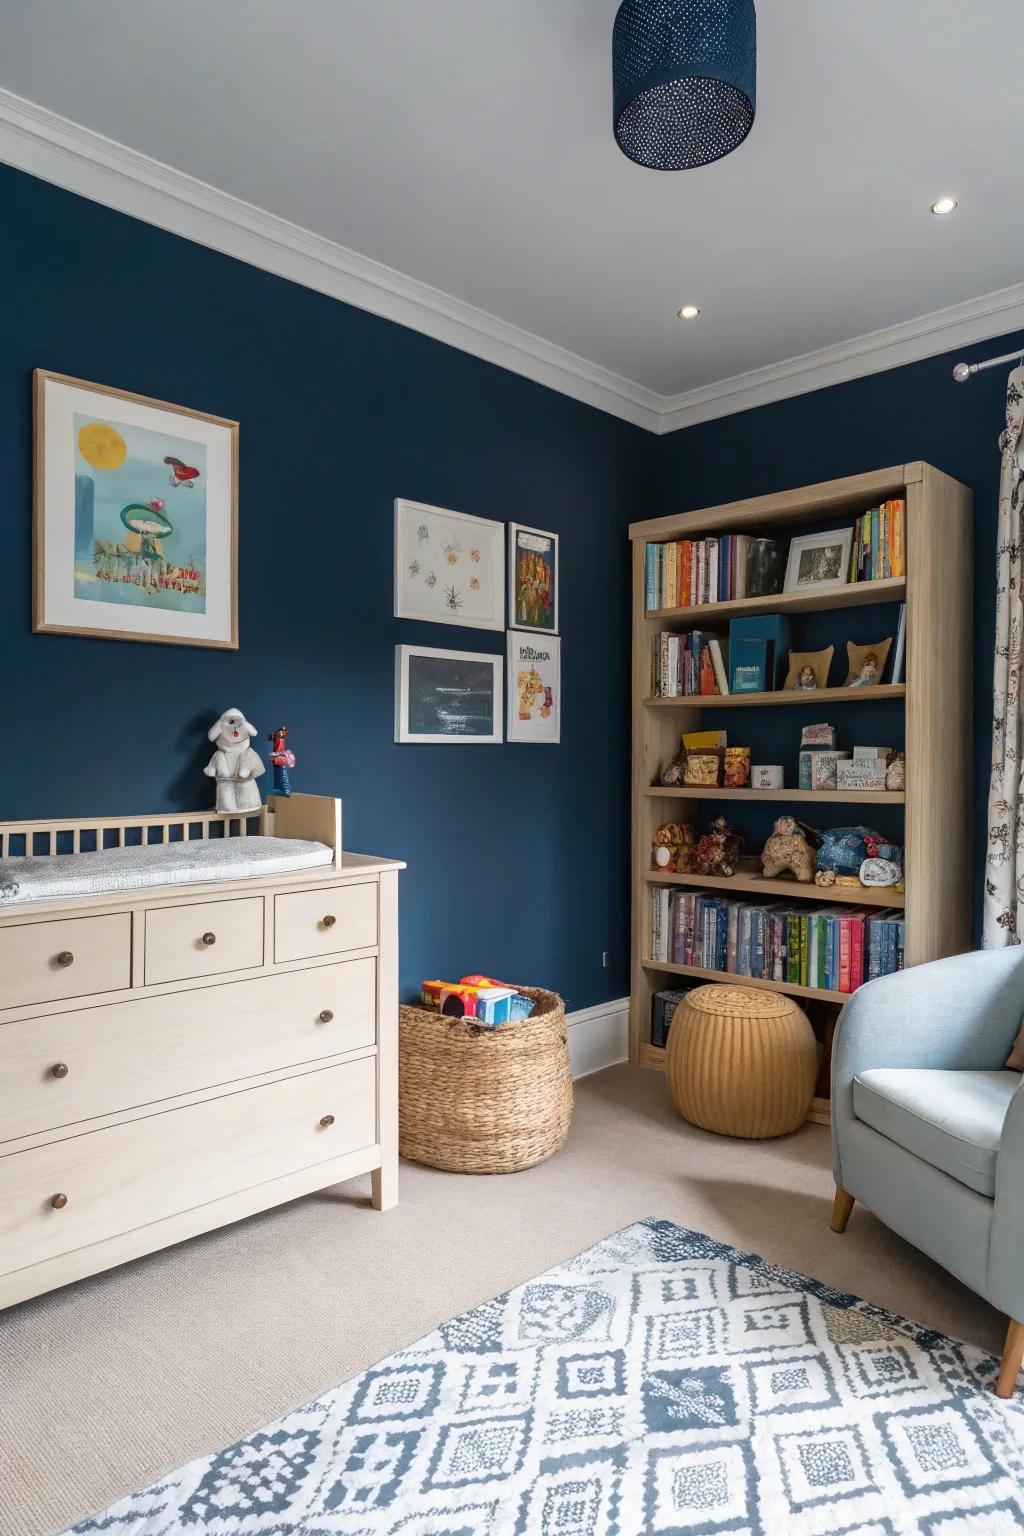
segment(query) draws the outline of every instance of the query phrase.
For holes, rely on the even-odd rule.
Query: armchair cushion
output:
[[[1009,1070],[875,1069],[858,1072],[853,1081],[854,1116],[914,1155],[988,1198],[994,1198],[997,1151],[1009,1102],[1021,1081],[1019,1074]]]

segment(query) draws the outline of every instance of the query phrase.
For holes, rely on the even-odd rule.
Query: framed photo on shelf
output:
[[[541,744],[557,744],[560,740],[560,713],[561,691],[560,666],[560,640],[553,636],[541,636],[510,630],[507,635],[507,739],[511,742],[527,742]]]
[[[794,537],[790,543],[784,589],[788,593],[832,588],[847,584],[853,531],[851,527],[830,532]]]
[[[505,524],[398,498],[395,502],[395,592],[394,617],[497,630],[504,630]]]
[[[401,645],[395,651],[396,668],[395,699],[396,703],[395,740],[399,743],[451,744],[490,744],[502,742],[503,658],[500,654],[477,653]]]
[[[33,631],[195,646],[237,649],[237,538],[238,422],[114,388],[38,369],[34,373]]]
[[[548,634],[558,634],[559,536],[512,522],[509,526],[509,627]]]

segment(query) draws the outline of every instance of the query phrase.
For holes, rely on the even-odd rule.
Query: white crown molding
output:
[[[907,364],[1024,328],[1024,284],[1019,284],[827,347],[663,399],[660,430],[663,434]]]
[[[208,185],[0,87],[0,161],[97,202],[416,331],[660,435],[905,364],[1024,328],[1024,283],[824,348],[676,395],[664,396],[469,304]]]
[[[97,202],[412,329],[652,431],[659,431],[662,396],[488,313],[230,195],[0,87],[0,161]]]

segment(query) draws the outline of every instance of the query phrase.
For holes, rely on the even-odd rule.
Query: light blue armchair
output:
[[[1024,946],[942,959],[868,984],[845,1004],[836,1032],[832,1070],[833,1165],[837,1189],[832,1220],[833,1231],[844,1231],[855,1201],[860,1200],[882,1220],[1006,1314],[1010,1322],[996,1391],[1002,1398],[1012,1395],[1024,1352],[1024,1097],[1021,1074],[1004,1068],[1024,1011]]]

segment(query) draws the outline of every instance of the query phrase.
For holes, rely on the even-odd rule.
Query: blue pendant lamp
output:
[[[742,144],[754,121],[756,93],[756,20],[754,0],[624,0],[616,15],[613,37],[614,133],[623,154],[640,165],[659,170],[681,170],[705,165],[725,156]]]

